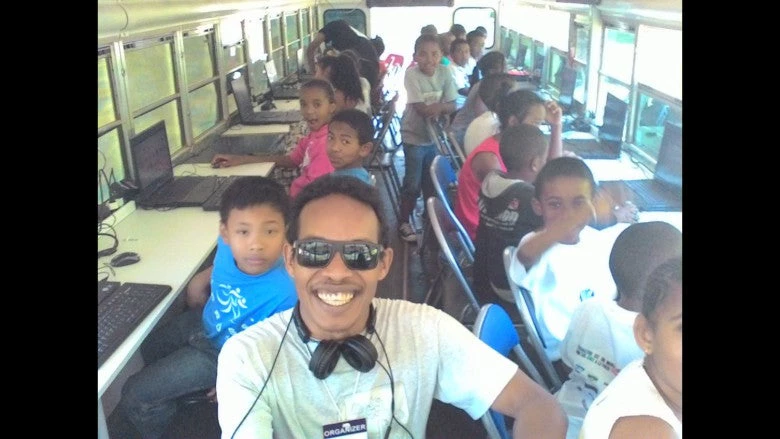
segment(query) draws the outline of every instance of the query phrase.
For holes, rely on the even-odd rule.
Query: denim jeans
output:
[[[119,405],[121,410],[144,438],[160,438],[177,411],[177,399],[184,395],[213,388],[216,382],[218,351],[205,336],[200,311],[189,310],[177,316],[168,324],[153,331],[141,347],[141,352],[146,365],[143,369],[129,378],[122,389],[122,397]]]
[[[438,153],[436,146],[432,144],[426,145],[412,145],[403,143],[405,170],[401,192],[402,198],[409,201],[415,201],[422,190],[423,198],[423,202],[427,197],[435,195],[429,169],[434,158]]]

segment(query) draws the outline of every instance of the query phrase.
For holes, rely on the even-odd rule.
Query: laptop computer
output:
[[[246,125],[258,125],[292,123],[298,123],[302,118],[299,110],[279,111],[255,111],[251,99],[245,78],[242,76],[231,79],[231,86],[236,103],[238,108],[241,124]]]
[[[682,126],[667,122],[664,127],[664,131],[653,179],[613,181],[607,181],[601,182],[601,186],[610,193],[616,201],[630,200],[642,211],[682,211]]]
[[[217,176],[190,176],[174,177],[172,164],[165,125],[165,121],[160,121],[134,137],[130,141],[130,150],[135,173],[135,182],[139,190],[138,196],[135,201],[138,206],[148,208],[173,207],[189,207],[202,205],[217,188]]]
[[[570,151],[584,159],[618,159],[621,153],[623,133],[629,104],[608,92],[604,113],[602,126],[598,129],[598,139],[589,134],[576,131],[567,131],[562,134],[562,138],[564,150]]]

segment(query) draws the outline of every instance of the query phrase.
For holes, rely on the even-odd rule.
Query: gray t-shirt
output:
[[[435,398],[463,409],[475,420],[484,414],[517,370],[517,365],[479,340],[464,326],[446,313],[432,307],[403,300],[376,298],[372,301],[376,309],[375,333],[367,335],[379,354],[377,363],[370,372],[360,373],[340,358],[332,374],[323,380],[317,379],[309,370],[309,362],[318,342],[312,341],[305,345],[291,320],[292,309],[278,313],[230,338],[220,352],[217,382],[219,420],[224,438],[230,438],[243,418],[247,416],[236,433],[235,438],[323,438],[323,426],[361,418],[366,418],[368,437],[381,439],[391,421],[391,404],[394,400],[394,418],[408,429],[415,438],[424,438],[432,401]],[[410,437],[397,422],[393,422],[390,438],[406,438]],[[391,390],[390,370],[393,376],[394,394]],[[264,386],[261,397],[256,397]],[[268,371],[273,367],[271,378]]]
[[[415,110],[411,104],[423,102],[427,105],[438,102],[448,103],[454,101],[459,96],[450,67],[439,64],[432,76],[426,75],[420,71],[418,65],[405,70],[404,84],[407,95],[407,104],[403,114],[401,125],[402,138],[404,143],[414,145],[425,145],[432,144],[433,140],[429,136],[424,118]]]

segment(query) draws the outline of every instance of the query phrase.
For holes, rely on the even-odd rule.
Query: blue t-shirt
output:
[[[353,168],[338,169],[333,171],[331,175],[338,176],[351,176],[359,179],[367,184],[371,184],[371,177],[369,172],[363,167],[357,167]]]
[[[297,301],[297,293],[292,279],[284,266],[284,262],[282,256],[267,272],[256,275],[249,275],[241,271],[235,263],[230,247],[219,236],[211,280],[211,293],[203,311],[202,320],[205,334],[219,350],[227,339],[251,325],[279,312],[293,307]]]

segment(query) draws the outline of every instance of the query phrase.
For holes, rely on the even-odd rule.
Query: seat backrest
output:
[[[461,223],[454,214],[452,207],[452,201],[455,194],[451,195],[457,188],[457,176],[453,168],[449,159],[445,156],[437,155],[433,160],[429,169],[434,188],[438,198],[444,203],[444,208],[448,210],[448,215],[452,218],[455,225],[462,235],[461,238],[465,244],[472,262],[474,259],[475,247],[468,233]]]
[[[465,160],[452,144],[448,135],[442,124],[442,120],[438,118],[436,119],[428,118],[426,121],[426,127],[431,138],[433,139],[440,154],[449,158],[452,162],[451,164],[456,171],[459,172]]]
[[[512,353],[516,355],[529,376],[544,387],[546,383],[523,349],[517,331],[506,310],[497,304],[488,303],[482,306],[477,316],[472,330],[477,337],[498,352],[509,358]],[[507,430],[503,414],[490,409],[481,419],[490,439],[509,439],[511,436]]]
[[[527,333],[528,340],[538,360],[538,365],[537,369],[544,371],[546,376],[545,382],[547,389],[554,393],[561,387],[562,381],[546,353],[544,344],[539,334],[539,327],[535,314],[535,310],[532,298],[529,292],[515,283],[510,274],[510,268],[515,252],[516,246],[507,246],[503,252],[503,263],[509,286],[518,309],[522,322]]]
[[[473,293],[470,283],[464,274],[459,261],[467,258],[468,250],[466,243],[463,239],[460,231],[454,221],[456,221],[454,215],[450,215],[441,200],[436,197],[429,197],[426,203],[426,207],[430,224],[439,245],[441,253],[459,282],[470,306],[475,316],[479,311],[479,305]],[[471,261],[473,264],[473,257]]]

